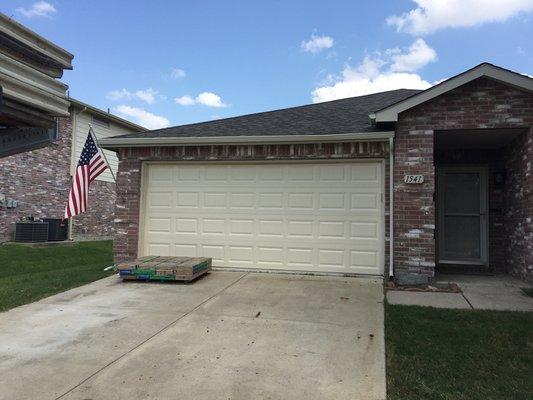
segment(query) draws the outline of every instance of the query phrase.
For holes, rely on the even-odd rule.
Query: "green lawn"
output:
[[[533,399],[533,313],[438,309],[423,307],[387,305],[385,321],[386,337],[388,400],[421,399],[425,400],[436,399],[450,400]]]
[[[65,246],[34,248],[18,245],[6,245],[0,246],[0,311],[4,311],[14,307],[34,301],[99,279],[110,275],[114,272],[103,272],[104,268],[112,264],[112,241],[97,241],[95,242],[82,242],[72,246]]]

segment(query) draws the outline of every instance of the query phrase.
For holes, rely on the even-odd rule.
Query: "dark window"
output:
[[[48,133],[49,137],[52,141],[59,139],[59,126],[58,119],[56,118],[53,125],[48,129]]]

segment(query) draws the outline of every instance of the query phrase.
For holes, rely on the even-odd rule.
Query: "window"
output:
[[[54,141],[58,139],[59,139],[59,123],[57,118],[55,118],[55,120],[53,124],[49,129],[48,127],[48,133],[50,140]]]
[[[99,116],[92,115],[92,121],[94,124],[108,128],[110,124],[108,120],[103,118],[97,117]]]

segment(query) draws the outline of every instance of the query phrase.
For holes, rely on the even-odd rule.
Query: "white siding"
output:
[[[131,133],[137,132],[137,131],[109,120],[109,127],[103,126],[93,121],[91,111],[87,110],[80,113],[80,109],[74,109],[75,116],[73,122],[73,154],[71,164],[71,174],[74,170],[75,166],[78,161],[89,131],[89,122],[92,126],[97,139],[103,138]],[[106,156],[115,176],[118,168],[118,159],[115,152],[104,150]],[[96,179],[113,183],[113,178],[108,169]],[[104,117],[97,116],[100,120]]]

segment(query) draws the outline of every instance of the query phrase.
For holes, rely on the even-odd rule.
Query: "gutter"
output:
[[[140,132],[145,132],[149,130],[144,127],[122,118],[116,115],[97,108],[74,98],[68,96],[68,101],[70,101],[70,104],[82,109],[81,113],[89,110],[90,112],[121,125],[127,126],[133,130],[136,130]]]
[[[141,147],[174,146],[217,145],[260,144],[285,144],[308,143],[334,143],[347,142],[370,141],[387,141],[394,137],[394,131],[387,131],[383,132],[372,132],[337,134],[311,135],[279,135],[257,136],[221,136],[199,137],[150,137],[148,132],[146,137],[134,138],[114,137],[101,139],[100,143],[102,147],[109,149],[125,147]]]

